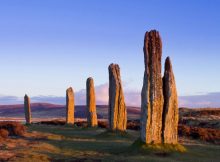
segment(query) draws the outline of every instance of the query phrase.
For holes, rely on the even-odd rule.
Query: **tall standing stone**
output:
[[[26,124],[31,124],[32,120],[31,122],[32,115],[31,117],[31,108],[30,103],[30,99],[25,93],[24,100],[24,108],[25,116]]]
[[[141,140],[146,143],[148,144],[152,143],[154,144],[161,143],[162,141],[161,134],[162,136],[162,115],[164,99],[163,98],[163,90],[162,85],[161,68],[162,46],[162,44],[160,36],[158,31],[154,30],[153,30],[149,32],[146,32],[144,42],[144,49],[143,47],[144,57],[145,67],[144,78],[141,96]]]
[[[109,126],[111,130],[115,130],[124,131],[126,130],[127,120],[127,112],[125,103],[124,98],[121,79],[120,74],[120,69],[118,65],[116,64],[110,64],[108,68],[109,72]]]
[[[176,87],[174,73],[173,75],[172,65],[169,57],[167,57],[165,63],[165,70],[163,80],[163,84],[164,100],[163,119],[163,127],[162,131],[163,137],[163,142],[165,143],[174,144],[178,143],[178,115],[179,117],[178,110],[178,99]]]
[[[74,93],[72,87],[71,87],[67,89],[66,92],[66,123],[69,124],[74,124],[74,108],[75,110],[74,105]]]
[[[87,106],[87,119],[89,126],[93,127],[97,126],[97,116],[96,109],[95,92],[94,83],[93,78],[89,77],[87,80],[86,85],[86,89],[87,95],[86,93],[87,98],[86,96]]]

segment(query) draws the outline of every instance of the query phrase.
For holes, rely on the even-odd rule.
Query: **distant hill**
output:
[[[180,115],[179,122],[182,124],[195,127],[209,128],[220,129],[220,108],[198,108],[194,109],[190,108],[179,108],[179,113]]]
[[[66,115],[65,105],[59,105],[47,103],[33,103],[31,104],[32,116],[34,118],[58,118],[65,117]],[[23,104],[18,104],[14,105],[0,105],[0,117],[6,117],[19,118],[24,117],[24,108]],[[140,114],[140,108],[138,107],[133,107],[127,106],[128,116],[129,119],[135,119],[139,118]],[[97,105],[97,111],[98,117],[99,119],[106,118],[107,118],[108,114],[108,106],[106,105]],[[76,105],[75,108],[75,117],[80,118],[86,118],[86,106],[84,105]]]
[[[180,116],[179,119],[180,123],[190,126],[195,126],[207,128],[215,128],[220,129],[220,108],[192,108],[194,109],[186,108],[179,108],[179,112]],[[50,118],[65,118],[66,114],[65,105],[61,105],[46,103],[32,103],[31,105],[32,113],[32,117],[34,118],[45,119],[50,120]],[[24,111],[23,104],[19,104],[15,105],[0,105],[0,118],[24,118]],[[128,119],[140,119],[140,115],[141,111],[140,107],[136,107],[128,106],[127,105]],[[108,117],[108,106],[106,105],[97,105],[97,110],[98,118],[101,119],[107,119]],[[86,118],[86,106],[84,105],[76,105],[75,108],[75,117],[78,118]]]

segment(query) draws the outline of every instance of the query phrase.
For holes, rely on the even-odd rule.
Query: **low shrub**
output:
[[[74,126],[80,127],[84,127],[82,128],[88,127],[88,125],[87,121],[78,121],[74,123],[76,125]]]
[[[220,144],[220,130],[216,129],[207,128],[193,127],[188,126],[184,125],[179,125],[178,130],[180,136],[185,136],[190,137],[194,139],[198,139],[209,142],[217,144]]]
[[[0,122],[0,129],[4,129],[8,131],[9,134],[7,135],[12,136],[23,136],[26,130],[26,127],[20,123],[18,122],[4,121],[5,122]]]
[[[127,123],[127,129],[134,130],[140,130],[140,121],[138,120],[128,120]]]
[[[4,138],[8,138],[9,133],[8,130],[4,129],[0,129],[0,137]]]
[[[108,128],[108,122],[106,121],[98,121],[98,127],[103,128]]]
[[[52,120],[50,121],[42,121],[37,124],[41,124],[52,125],[64,125],[67,123],[65,121],[59,120]]]

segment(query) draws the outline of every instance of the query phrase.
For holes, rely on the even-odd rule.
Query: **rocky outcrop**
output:
[[[163,97],[163,92],[161,72],[161,66],[162,48],[162,44],[159,32],[153,30],[149,32],[146,32],[144,42],[144,49],[143,47],[144,55],[145,68],[143,86],[141,95],[142,99],[141,108],[141,140],[146,143],[151,143],[155,144],[163,142],[162,141],[161,135],[162,131],[162,116],[164,100]]]
[[[116,64],[110,64],[108,69],[109,71],[109,126],[111,130],[125,131],[126,130],[127,120],[127,112],[125,103],[124,98],[121,79],[120,74],[120,69],[118,65]]]
[[[145,71],[142,91],[141,114],[141,140],[147,144],[159,144],[161,143],[176,144],[178,139],[178,105],[177,94],[174,76],[171,63],[169,57],[166,59],[165,66],[165,70],[163,80],[161,74],[161,66],[162,48],[162,44],[160,36],[158,31],[153,30],[145,33],[144,47],[143,49],[144,53]]]
[[[163,136],[163,142],[166,143],[174,144],[178,143],[178,118],[179,115],[178,110],[178,99],[176,87],[175,80],[172,68],[172,65],[169,57],[167,57],[165,63],[165,70],[163,80],[164,101],[163,118],[163,127],[162,132]]]
[[[95,97],[95,91],[93,78],[89,77],[87,80],[86,85],[86,90],[87,94],[86,92],[87,109],[87,117],[88,125],[92,127],[98,126],[96,125],[98,124],[97,121],[96,104]]]
[[[67,89],[66,92],[66,123],[69,124],[74,124],[74,109],[75,111],[74,104],[74,93],[72,87],[71,87]]]
[[[30,99],[25,93],[24,100],[24,108],[25,116],[26,124],[31,124],[32,121],[31,117],[32,119],[31,112]]]

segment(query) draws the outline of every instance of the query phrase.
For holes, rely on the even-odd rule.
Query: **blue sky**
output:
[[[113,0],[109,1],[97,0],[64,0],[0,0],[0,93],[3,97],[7,95],[21,97],[26,93],[32,96],[46,95],[60,96],[64,96],[67,87],[72,86],[75,91],[80,91],[85,88],[85,84],[87,77],[92,76],[97,86],[108,83],[108,66],[111,62],[120,64],[121,70],[121,74],[125,91],[134,91],[139,92],[142,87],[144,67],[143,54],[142,50],[143,46],[144,33],[152,29],[157,29],[160,33],[163,43],[163,64],[166,56],[170,56],[173,64],[179,96],[203,95],[209,93],[216,93],[220,92],[220,17],[219,6],[220,8],[220,1],[216,0],[185,0],[179,1],[165,0],[140,0],[136,1],[130,0]]]

